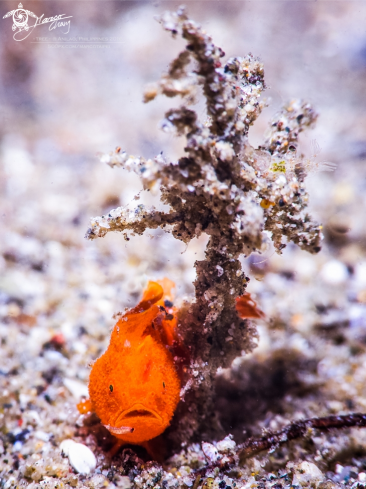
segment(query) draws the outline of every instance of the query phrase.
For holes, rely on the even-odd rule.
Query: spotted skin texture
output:
[[[123,442],[141,444],[161,434],[169,425],[179,401],[180,384],[173,358],[167,347],[174,341],[174,331],[176,324],[173,308],[163,308],[165,300],[170,300],[169,290],[174,284],[166,279],[162,283],[150,282],[139,304],[121,317],[113,329],[108,349],[94,364],[90,375],[89,392],[92,409],[111,433]]]

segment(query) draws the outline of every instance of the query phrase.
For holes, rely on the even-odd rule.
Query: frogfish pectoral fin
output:
[[[250,293],[245,292],[242,296],[236,298],[236,310],[239,317],[243,319],[256,318],[264,318],[265,314],[259,309],[255,301],[251,297]]]
[[[83,400],[77,404],[77,408],[80,414],[84,414],[88,413],[92,411],[92,404],[90,399],[85,399]]]

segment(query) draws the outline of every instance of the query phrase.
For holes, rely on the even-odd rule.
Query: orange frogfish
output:
[[[90,407],[99,417],[103,425],[122,443],[143,444],[161,434],[169,425],[180,398],[180,383],[173,357],[168,348],[174,343],[176,322],[175,311],[170,300],[170,290],[174,284],[165,278],[161,283],[150,281],[139,304],[125,313],[117,322],[112,332],[108,349],[94,364],[91,371],[89,385]]]

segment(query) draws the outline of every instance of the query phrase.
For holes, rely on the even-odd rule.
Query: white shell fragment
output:
[[[205,442],[203,442],[202,445],[202,449],[206,458],[212,463],[216,462],[220,457],[220,456],[217,449],[213,444]]]
[[[88,475],[95,469],[96,465],[96,459],[92,451],[86,446],[80,443],[77,443],[70,439],[68,439],[63,441],[60,445],[60,449],[63,455],[68,457],[71,465],[77,473],[84,475]]]
[[[217,443],[217,450],[222,453],[230,452],[232,450],[234,451],[236,447],[236,443],[235,442],[232,438],[233,438],[232,435],[228,435],[222,440],[218,442]]]

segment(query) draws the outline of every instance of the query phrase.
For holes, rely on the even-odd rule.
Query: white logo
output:
[[[13,16],[13,24],[12,29],[14,32],[17,28],[19,29],[23,29],[27,31],[29,30],[28,21],[28,16],[30,16],[36,19],[38,18],[33,12],[26,10],[23,9],[23,6],[20,2],[17,10],[14,10],[7,13],[3,18],[7,18],[8,17]]]
[[[15,31],[13,37],[15,41],[21,41],[27,38],[33,30],[36,27],[40,25],[49,24],[49,31],[55,30],[57,28],[66,28],[61,32],[64,34],[68,34],[70,30],[71,21],[66,19],[71,19],[72,15],[67,17],[63,14],[48,18],[44,18],[44,13],[39,17],[31,11],[24,9],[22,3],[19,3],[18,8],[9,12],[3,16],[4,19],[12,16],[13,22],[12,30]],[[36,19],[33,25],[28,25],[29,17]]]

